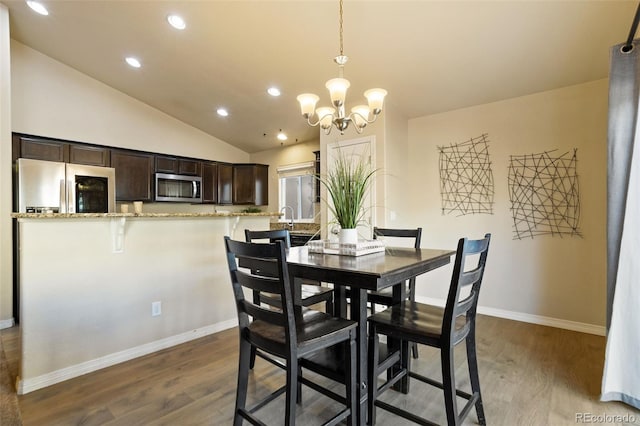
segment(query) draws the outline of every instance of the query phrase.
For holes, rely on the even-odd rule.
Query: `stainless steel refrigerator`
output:
[[[115,172],[114,168],[83,165],[28,159],[21,158],[17,160],[18,174],[18,204],[19,212],[26,213],[107,213],[115,211]]]

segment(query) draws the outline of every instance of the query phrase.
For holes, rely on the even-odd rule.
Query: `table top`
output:
[[[355,257],[340,255],[309,253],[307,247],[293,247],[288,250],[287,260],[291,273],[297,277],[330,282],[368,290],[379,290],[441,266],[450,262],[450,257],[455,254],[455,250],[444,250],[436,249],[387,247],[384,252],[369,254]]]

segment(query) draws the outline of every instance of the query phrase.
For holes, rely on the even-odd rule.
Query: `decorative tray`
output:
[[[373,253],[382,252],[385,250],[385,244],[380,240],[361,240],[355,244],[343,244],[326,240],[312,240],[307,243],[309,253],[333,254],[338,255],[355,256],[359,256]]]

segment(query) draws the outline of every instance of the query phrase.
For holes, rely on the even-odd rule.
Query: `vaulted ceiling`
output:
[[[21,0],[0,0],[9,7],[12,38],[249,153],[281,146],[275,135],[281,129],[290,136],[286,144],[318,139],[318,129],[307,126],[299,111],[296,95],[311,91],[321,97],[319,105],[330,103],[324,83],[339,72],[332,60],[339,52],[338,0],[304,1],[237,0],[233,1],[81,1],[43,0],[50,12],[48,16],[37,15]],[[525,1],[410,1],[344,0],[344,53],[350,57],[344,73],[352,84],[347,97],[347,108],[364,101],[363,92],[373,86],[388,90],[387,107],[412,118],[539,92],[608,77],[610,47],[625,41],[638,3],[631,1]],[[167,25],[166,17],[173,12],[181,15],[188,25],[181,32]],[[139,58],[143,67],[134,70],[123,61],[128,54]],[[266,94],[266,89],[274,84],[283,92],[277,99]],[[219,105],[228,108],[230,115],[223,118],[215,114]]]

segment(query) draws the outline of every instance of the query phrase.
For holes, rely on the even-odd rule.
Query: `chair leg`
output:
[[[253,346],[251,346],[250,355],[249,369],[252,370],[254,369],[256,358],[256,348]]]
[[[286,385],[286,401],[285,424],[286,426],[295,425],[296,406],[298,389],[298,374],[299,370],[297,357],[294,356],[287,360]]]
[[[355,329],[351,333],[349,342],[345,346],[345,356],[348,356],[349,361],[346,365],[345,384],[346,385],[345,394],[347,400],[347,404],[352,414],[347,419],[347,424],[354,426],[357,424],[357,418],[356,413],[359,402],[356,391],[358,387],[356,377],[356,358],[357,356],[355,340]]]
[[[379,337],[373,325],[369,328],[368,347],[368,387],[367,391],[368,395],[367,406],[367,425],[374,425],[376,420],[376,413],[375,402],[378,396],[377,389],[378,366],[379,360]]]
[[[252,345],[241,337],[240,342],[239,355],[238,376],[236,396],[236,401],[234,415],[234,426],[241,426],[243,421],[243,420],[238,411],[246,408],[246,403],[248,383],[250,356]]]
[[[298,363],[298,373],[297,388],[296,399],[296,403],[300,405],[302,404],[302,384],[299,378],[302,377],[302,368]]]
[[[441,349],[441,355],[443,387],[447,420],[447,424],[450,426],[456,426],[459,424],[458,419],[458,415],[456,399],[456,386],[454,369],[453,348],[451,347],[446,347]]]
[[[327,300],[325,303],[325,312],[333,316],[334,314],[334,305],[332,300]]]
[[[412,342],[411,345],[412,355],[414,359],[419,359],[418,346],[416,342]]]
[[[478,395],[478,400],[475,405],[478,421],[480,425],[486,425],[486,421],[483,408],[482,396],[481,395],[476,352],[475,337],[475,330],[472,324],[472,328],[466,339],[466,347],[468,364],[472,393]]]

